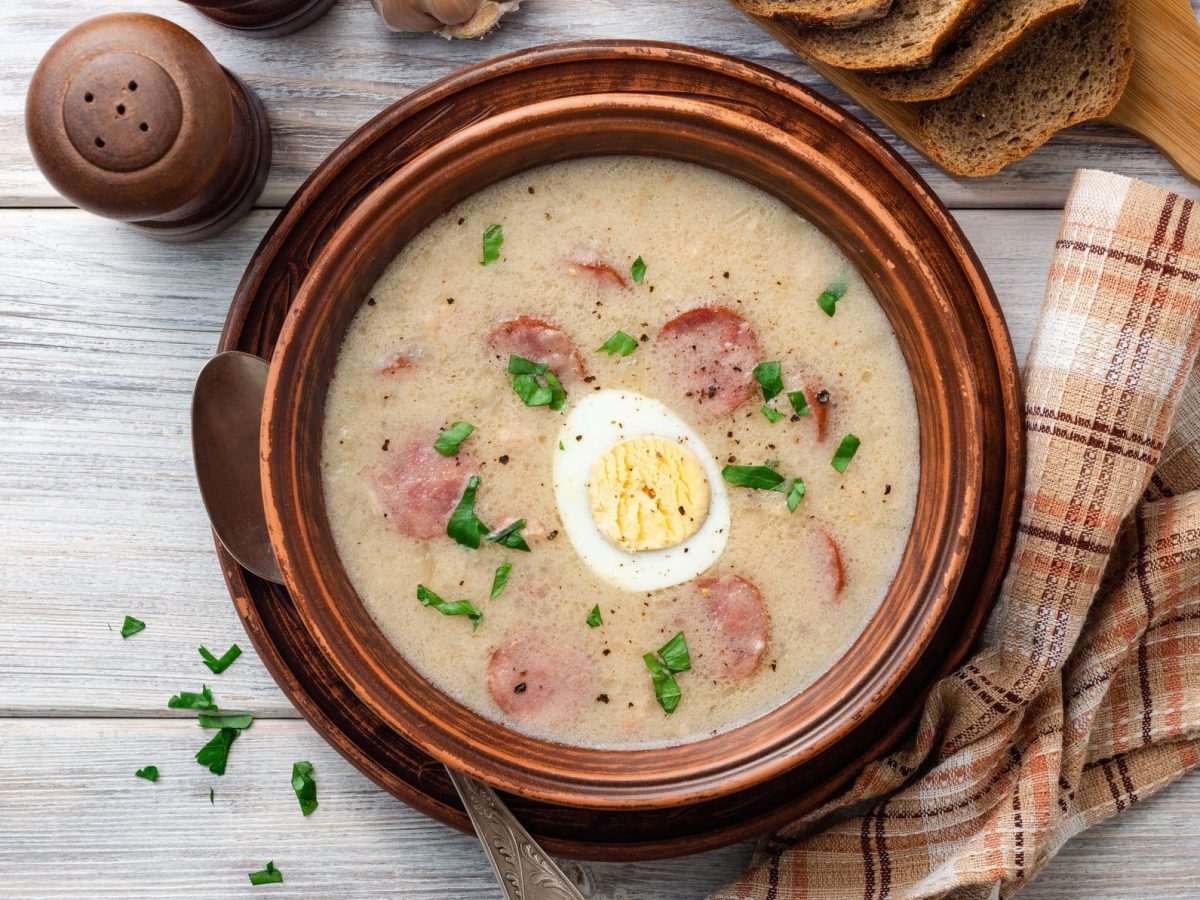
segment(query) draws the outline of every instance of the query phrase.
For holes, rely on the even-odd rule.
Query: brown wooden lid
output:
[[[218,174],[234,125],[230,85],[223,70],[206,48],[192,34],[164,19],[146,14],[122,13],[95,17],[68,31],[52,46],[35,71],[26,100],[26,129],[33,156],[47,179],[62,195],[87,210],[107,217],[126,220],[150,219],[184,208],[208,189]]]

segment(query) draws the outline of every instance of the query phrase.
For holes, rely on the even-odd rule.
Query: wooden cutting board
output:
[[[1130,81],[1115,110],[1104,120],[1145,138],[1165,154],[1186,177],[1200,184],[1200,28],[1188,0],[1131,0],[1131,38],[1135,55]],[[805,58],[811,66],[831,82],[841,88],[914,147],[929,156],[915,128],[921,105],[900,103],[883,98],[854,73]],[[802,57],[795,27],[764,18],[754,17],[765,30]]]

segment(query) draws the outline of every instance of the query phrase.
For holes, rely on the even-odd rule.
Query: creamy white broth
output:
[[[322,453],[327,512],[338,550],[354,587],[385,634],[431,682],[473,710],[527,733],[574,745],[633,748],[691,741],[752,720],[796,695],[831,665],[871,618],[893,577],[911,526],[917,490],[919,437],[913,389],[895,335],[874,297],[827,238],[783,203],[743,182],[700,167],[649,158],[601,157],[546,166],[502,182],[460,203],[420,233],[385,271],[346,334],[327,399]],[[565,534],[551,479],[560,430],[574,403],[591,391],[628,390],[659,401],[696,432],[720,464],[759,465],[775,459],[780,473],[803,478],[807,495],[792,514],[782,493],[727,486],[730,517],[726,546],[705,576],[738,575],[757,586],[769,622],[770,640],[754,674],[732,680],[709,668],[722,634],[688,583],[650,591],[619,590],[582,562]],[[659,328],[681,312],[707,303],[729,308],[750,323],[762,360],[781,360],[785,390],[828,390],[827,433],[818,443],[814,417],[769,423],[758,392],[728,416],[706,422],[678,390],[656,353]],[[378,494],[377,474],[400,448],[433,439],[455,420],[477,428],[462,445],[460,463],[481,478],[475,510],[493,529],[516,517],[527,518],[528,554],[484,542],[478,551],[462,547],[443,533],[417,539],[399,531]],[[592,381],[568,385],[569,404],[562,412],[523,406],[488,339],[497,325],[522,315],[552,322],[571,336]],[[556,702],[533,718],[505,713],[487,689],[489,659],[518,634],[560,675]],[[660,707],[643,657],[683,629],[694,666],[676,677],[683,698],[670,716]],[[476,630],[466,617],[442,615],[415,599],[421,583],[449,601],[470,598],[484,615]],[[627,279],[637,256],[647,264],[644,283],[623,288],[572,263],[603,261]],[[834,601],[822,530],[837,542],[844,569],[844,587]],[[497,262],[480,266],[482,232],[493,223],[503,225],[504,242]],[[857,435],[862,445],[843,475],[829,463],[845,433]],[[618,328],[640,340],[627,358],[595,352]],[[848,282],[833,318],[821,311],[815,299],[839,277]],[[489,600],[495,570],[505,559],[513,564],[505,591]],[[585,619],[597,604],[605,624],[591,629]],[[790,414],[782,396],[773,405]]]

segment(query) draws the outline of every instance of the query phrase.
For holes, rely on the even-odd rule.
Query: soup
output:
[[[469,708],[523,732],[558,742],[604,748],[653,747],[701,739],[754,719],[798,694],[841,655],[875,612],[892,580],[911,529],[918,484],[919,433],[912,384],[884,310],[829,240],[782,202],[734,178],[686,163],[638,157],[598,157],[544,166],[489,187],[443,214],[402,250],[377,283],[345,335],[326,400],[321,470],[329,523],[350,580],[383,633],[429,681]]]

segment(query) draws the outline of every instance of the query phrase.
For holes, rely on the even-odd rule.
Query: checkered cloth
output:
[[[1200,216],[1192,201],[1122,176],[1080,170],[1065,209],[1038,330],[1025,370],[1028,467],[1018,543],[999,599],[971,660],[933,687],[914,735],[887,758],[869,766],[841,798],[763,841],[753,867],[715,898],[803,898],[871,900],[1010,897],[1038,873],[1070,837],[1162,789],[1200,762],[1200,377],[1194,369],[1200,337]]]

